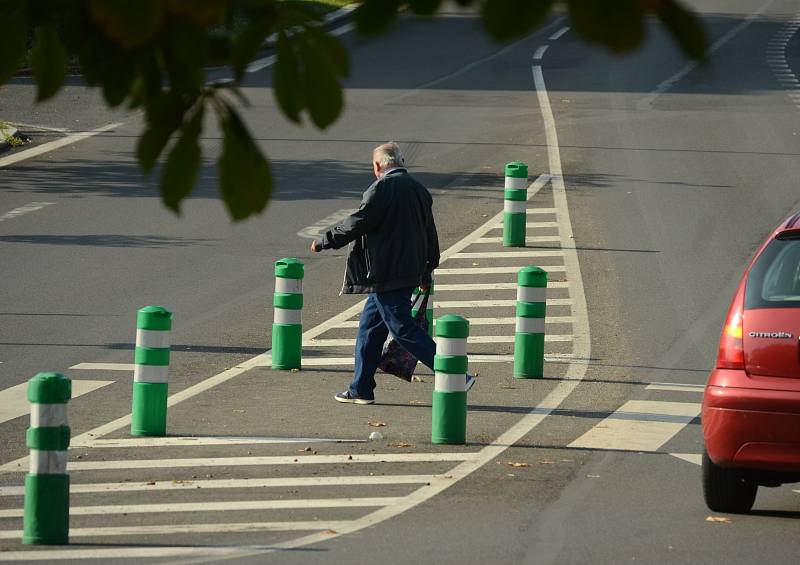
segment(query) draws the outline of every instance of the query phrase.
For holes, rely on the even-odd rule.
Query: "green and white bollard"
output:
[[[30,424],[26,436],[26,444],[30,449],[30,472],[25,476],[24,504],[23,544],[68,544],[69,526],[69,476],[67,472],[67,452],[70,440],[70,431],[67,420],[67,403],[71,397],[71,381],[59,373],[39,373],[28,382],[28,399],[31,404]]]
[[[137,313],[137,323],[134,378],[132,400],[131,434],[138,436],[166,436],[166,430],[168,389],[168,372],[170,357],[170,333],[172,326],[172,313],[163,307],[154,305],[141,308]]]
[[[293,258],[284,258],[275,263],[274,319],[272,329],[272,369],[300,369],[302,354],[302,326],[301,313],[303,305],[303,289],[304,265],[300,260]]]
[[[466,440],[467,399],[466,384],[466,376],[468,367],[467,340],[469,333],[469,322],[463,317],[451,314],[440,317],[436,322],[436,354],[434,359],[435,385],[432,395],[432,444],[464,444]]]
[[[531,266],[521,269],[518,274],[518,289],[516,311],[516,325],[514,355],[514,378],[543,378],[546,304],[547,278],[547,272],[540,268]]]
[[[434,283],[432,280],[430,287],[430,291],[426,308],[426,317],[428,321],[428,332],[429,336],[433,337],[434,323],[433,313],[434,311]],[[412,313],[412,317],[415,318],[418,313],[417,301],[420,300],[419,296],[424,294],[417,286],[412,295]]]
[[[526,218],[528,175],[528,167],[524,162],[515,161],[505,165],[505,177],[503,227],[503,246],[508,247],[524,247],[526,242]]]

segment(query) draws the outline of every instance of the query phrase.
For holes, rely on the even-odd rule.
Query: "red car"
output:
[[[701,417],[705,445],[702,466],[704,496],[710,510],[725,512],[748,512],[752,507],[759,486],[775,487],[785,483],[800,482],[800,212],[783,222],[759,249],[745,271],[731,304],[723,330],[715,369],[711,372],[704,394]]]

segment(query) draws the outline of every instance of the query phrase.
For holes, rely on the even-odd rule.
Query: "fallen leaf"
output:
[[[416,447],[412,444],[407,442],[396,442],[394,443],[390,443],[389,445],[390,447],[401,448],[411,448]]]
[[[380,421],[370,421],[369,420],[368,425],[372,427],[386,427],[387,423]]]
[[[727,517],[715,516],[708,516],[706,519],[707,522],[722,523],[732,523],[731,519]]]
[[[511,467],[518,468],[530,467],[530,463],[518,462],[510,462],[510,461],[506,463],[506,464]]]
[[[353,459],[352,455],[348,455],[348,460],[353,460]]]
[[[332,529],[328,529],[327,531],[326,529],[324,533],[331,535],[336,535],[338,532]]]
[[[306,448],[299,449],[298,452],[310,452],[311,450],[311,448],[309,447],[304,447]]]
[[[156,483],[153,481],[149,482],[147,482],[146,485],[151,486],[155,485]]]

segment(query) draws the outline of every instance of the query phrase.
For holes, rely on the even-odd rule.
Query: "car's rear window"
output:
[[[800,238],[795,237],[784,239],[775,239],[768,244],[751,269],[746,285],[745,298],[745,309],[764,308],[800,308]]]

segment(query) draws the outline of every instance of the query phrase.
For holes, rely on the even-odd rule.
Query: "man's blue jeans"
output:
[[[383,345],[390,332],[400,345],[425,365],[433,369],[436,347],[434,342],[424,329],[420,328],[414,321],[411,315],[411,296],[413,288],[369,294],[365,305],[360,317],[359,330],[355,348],[355,374],[349,388],[351,393],[363,399],[373,399],[376,385],[374,376],[380,361]]]

